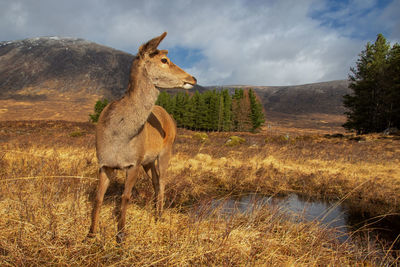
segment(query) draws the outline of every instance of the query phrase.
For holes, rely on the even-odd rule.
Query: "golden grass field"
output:
[[[101,95],[89,94],[86,91],[70,93],[66,92],[62,93],[58,91],[54,90],[38,88],[26,88],[9,98],[0,98],[0,121],[17,120],[51,120],[82,121],[88,121],[88,114],[93,112],[93,108],[97,100],[101,99]]]
[[[97,164],[94,145],[94,126],[88,123],[53,121],[2,121],[0,125],[0,266],[33,266],[37,265],[86,266],[185,266],[192,265],[215,266],[291,266],[399,265],[399,253],[391,245],[372,239],[362,244],[353,242],[340,243],[335,237],[335,229],[329,229],[315,222],[294,223],[273,207],[254,210],[250,215],[237,214],[226,220],[218,211],[207,209],[211,200],[254,192],[267,195],[283,195],[293,193],[345,203],[361,212],[377,216],[400,213],[400,141],[398,137],[374,135],[363,136],[361,140],[353,140],[349,134],[342,138],[328,138],[319,132],[293,131],[287,134],[272,127],[259,134],[235,133],[247,141],[243,144],[231,147],[224,144],[232,133],[209,133],[207,142],[194,138],[194,132],[180,129],[169,170],[166,192],[166,208],[162,220],[154,221],[152,203],[153,192],[150,180],[144,177],[137,183],[127,215],[127,241],[122,245],[117,245],[115,207],[123,187],[123,173],[118,173],[108,190],[101,214],[100,229],[97,239],[85,240],[90,223],[90,215],[97,178]]]

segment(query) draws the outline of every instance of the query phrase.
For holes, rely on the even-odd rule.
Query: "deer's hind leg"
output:
[[[159,203],[160,195],[160,179],[159,170],[157,169],[156,162],[154,161],[143,166],[145,172],[147,176],[147,177],[151,179],[154,190],[154,196],[153,200],[154,202],[155,216],[156,221],[160,215],[158,211],[160,206],[158,203]],[[151,175],[147,174],[150,169],[151,171]]]
[[[151,170],[151,174],[152,182],[155,194],[154,196],[155,216],[156,220],[160,218],[162,213],[163,203],[164,192],[163,191],[164,185],[161,179],[160,178],[160,173],[156,165],[156,161],[152,162],[150,166]]]
[[[151,165],[152,179],[153,185],[155,192],[155,200],[156,218],[161,218],[163,210],[164,204],[164,197],[166,173],[171,155],[171,151],[167,150],[160,154],[157,159],[158,163],[157,165],[155,160]]]
[[[94,237],[97,231],[97,230],[99,223],[99,216],[101,207],[103,202],[104,196],[109,185],[113,170],[111,169],[106,167],[102,167],[99,171],[99,181],[97,189],[96,196],[93,207],[92,211],[91,222],[90,231],[89,229],[88,237]]]

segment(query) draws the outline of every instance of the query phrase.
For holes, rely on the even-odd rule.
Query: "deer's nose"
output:
[[[193,76],[192,77],[195,82],[196,83],[197,83],[197,79]]]

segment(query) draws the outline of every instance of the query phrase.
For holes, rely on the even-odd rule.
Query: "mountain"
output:
[[[343,114],[345,110],[342,101],[342,96],[346,94],[350,93],[347,80],[336,80],[338,81],[333,81],[291,86],[251,86],[245,85],[237,86],[227,86],[219,87],[233,91],[237,88],[250,89],[250,88],[254,89],[260,98],[266,111],[270,111],[291,114],[323,113],[326,114]]]
[[[41,91],[54,90],[61,92],[75,93],[83,90],[89,94],[116,95],[121,95],[128,83],[129,71],[133,55],[81,39],[74,38],[42,37],[10,42],[0,42],[0,96],[4,98],[23,97],[27,98],[31,97],[37,98]],[[29,91],[24,93],[24,89]]]
[[[104,97],[114,99],[122,96],[128,84],[130,66],[134,56],[130,54],[78,38],[42,37],[16,41],[0,42],[0,120],[7,120],[56,119],[84,121],[88,120],[88,114],[92,112],[94,104],[97,100]],[[342,95],[349,93],[348,81],[332,81],[330,82],[318,83],[295,86],[215,86],[207,87],[197,86],[190,91],[227,88],[232,91],[236,88],[253,88],[259,96],[267,113],[267,117],[272,114],[277,118],[293,118],[297,119],[299,115],[316,114],[330,114],[342,116],[344,109],[342,103]]]

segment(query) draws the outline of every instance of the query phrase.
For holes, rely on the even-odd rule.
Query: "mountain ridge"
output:
[[[134,55],[99,44],[79,38],[50,36],[32,38],[21,40],[0,42],[0,99],[2,107],[0,111],[0,120],[15,119],[48,119],[87,120],[87,115],[92,111],[94,103],[100,98],[116,99],[123,95],[129,81],[129,71]],[[227,89],[233,92],[235,88],[253,88],[259,96],[267,113],[300,115],[317,113],[326,114],[342,115],[345,110],[342,104],[342,95],[349,93],[348,84],[346,80],[333,81],[291,86],[263,86],[241,85],[207,86],[197,86],[190,91],[200,90]]]
[[[264,106],[265,110],[293,114],[319,113],[334,114],[343,114],[345,109],[342,103],[342,96],[351,92],[348,86],[349,82],[346,80],[334,80],[323,82],[302,84],[300,85],[278,86],[263,86],[241,85],[209,86],[205,87],[212,90],[212,88],[227,89],[232,93],[233,93],[235,89],[253,89],[259,96]]]
[[[80,38],[50,37],[39,37],[15,41],[0,42],[0,95],[3,96],[10,92],[15,92],[28,87],[40,89],[56,89],[60,92],[86,90],[90,93],[103,94],[109,97],[116,95],[122,95],[121,91],[127,87],[130,66],[134,56],[130,54],[92,42]]]

